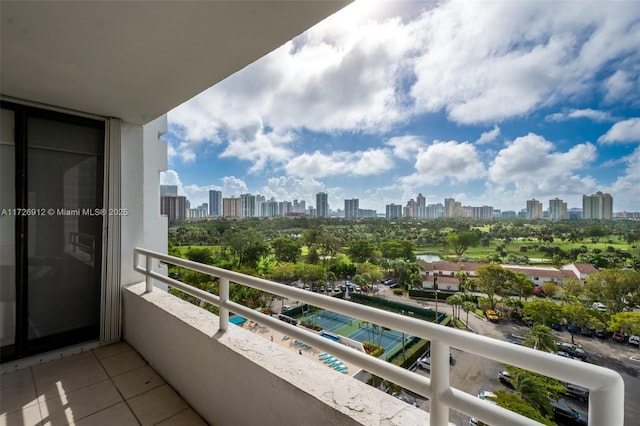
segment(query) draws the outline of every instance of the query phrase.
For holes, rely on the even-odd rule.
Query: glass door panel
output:
[[[15,114],[12,110],[2,109],[0,114],[0,346],[3,357],[12,355],[15,351],[16,325],[16,282],[15,227],[16,223],[15,218],[16,199],[15,194]]]

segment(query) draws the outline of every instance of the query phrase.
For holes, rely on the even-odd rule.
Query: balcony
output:
[[[170,389],[168,385],[192,407],[192,411],[180,403],[185,415],[198,415],[209,424],[226,425],[246,424],[317,425],[449,425],[449,410],[455,410],[493,425],[532,425],[536,422],[488,403],[449,385],[449,351],[452,347],[494,360],[511,364],[589,388],[589,425],[623,425],[624,393],[622,378],[614,371],[452,329],[260,279],[142,249],[135,249],[134,268],[146,276],[146,282],[130,285],[123,289],[123,339],[140,354],[139,368],[150,366],[157,373],[151,383]],[[431,341],[431,378],[426,378],[322,337],[303,328],[291,325],[228,300],[228,286],[231,281],[368,321]],[[306,343],[315,349],[332,354],[353,366],[389,380],[405,388],[429,398],[428,412],[409,405],[347,375],[339,373],[283,347],[278,343],[229,323],[229,311],[241,315],[249,320]],[[220,296],[198,290],[153,271],[153,266],[159,261],[174,264],[220,278]],[[153,290],[154,279],[220,307],[220,316],[215,315],[162,291]],[[100,351],[110,351],[111,346],[92,351],[100,363]],[[22,374],[30,382],[30,373],[17,372],[15,378]],[[68,404],[75,413],[74,400],[69,399]]]

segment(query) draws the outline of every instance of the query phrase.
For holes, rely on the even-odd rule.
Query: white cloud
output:
[[[617,178],[608,191],[614,196],[614,211],[637,211],[638,207],[637,200],[640,200],[640,145],[631,154],[623,158],[627,166],[623,175]]]
[[[590,108],[585,109],[573,109],[563,112],[551,114],[544,118],[548,121],[557,121],[555,122],[566,121],[571,119],[586,118],[592,120],[596,122],[600,122],[613,121],[614,119],[609,112],[594,110]]]
[[[222,189],[223,195],[228,194],[225,196],[238,196],[241,194],[249,192],[247,185],[243,179],[237,178],[233,176],[226,176],[222,179],[223,183]]]
[[[566,152],[557,152],[553,143],[540,136],[532,133],[525,136],[517,138],[505,148],[501,150],[490,165],[488,173],[490,181],[503,187],[513,186],[520,196],[528,197],[540,194],[546,196],[568,193],[578,193],[593,189],[597,183],[591,176],[582,176],[578,174],[581,169],[585,169],[597,156],[596,147],[590,143],[579,144],[574,146]]]
[[[262,190],[263,195],[268,199],[273,197],[276,200],[306,200],[307,208],[311,205],[315,205],[315,195],[319,192],[327,191],[325,185],[321,182],[309,177],[301,179],[289,176],[273,177],[268,179],[267,184]]]
[[[500,135],[500,127],[496,124],[492,130],[485,132],[483,132],[478,140],[476,140],[475,144],[480,145],[492,142]]]
[[[468,142],[450,141],[446,142],[436,141],[426,149],[420,152],[417,156],[415,164],[416,173],[401,178],[400,182],[405,185],[416,186],[428,184],[437,184],[447,180],[453,183],[460,183],[478,179],[486,174],[484,166],[479,159],[478,152],[474,146]]]
[[[393,154],[394,156],[404,160],[409,160],[415,158],[415,155],[422,149],[426,147],[421,136],[412,135],[392,137],[384,144],[393,147]]]
[[[615,123],[605,134],[598,138],[598,142],[604,144],[623,143],[640,142],[640,116]]]
[[[605,101],[608,103],[615,103],[623,100],[629,96],[629,94],[638,92],[639,87],[637,80],[635,81],[632,73],[624,70],[617,70],[613,75],[606,80],[604,84],[605,94]]]
[[[293,158],[286,164],[285,169],[287,174],[295,176],[314,177],[320,177],[344,175],[361,176],[377,175],[392,169],[395,165],[392,159],[392,152],[388,149],[372,149],[365,151],[350,152],[342,151],[336,151],[329,154],[325,154],[318,151],[311,154],[305,153]]]
[[[183,185],[177,172],[173,170],[168,170],[160,173],[160,185],[176,185],[178,188],[178,195],[185,195],[184,188],[183,190]]]
[[[292,134],[276,134],[272,132],[265,134],[262,127],[257,133],[246,139],[240,138],[234,138],[229,141],[227,147],[220,156],[222,158],[236,158],[248,161],[253,164],[249,169],[249,173],[255,173],[263,170],[270,162],[276,165],[283,163],[295,153],[287,146],[293,139]]]

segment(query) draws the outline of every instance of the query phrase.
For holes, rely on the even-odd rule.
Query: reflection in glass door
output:
[[[102,257],[101,253],[103,217],[95,212],[103,206],[103,175],[104,123],[15,105],[15,126],[20,130],[16,136],[15,187],[15,206],[24,213],[15,216],[15,231],[19,237],[14,245],[17,266],[15,276],[16,297],[15,340],[13,355],[3,340],[3,360],[22,357],[93,339],[99,338]]]

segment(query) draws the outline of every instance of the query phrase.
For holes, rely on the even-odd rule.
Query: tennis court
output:
[[[326,330],[340,334],[360,342],[370,341],[372,343],[379,344],[385,349],[385,353],[389,353],[395,347],[402,344],[403,333],[393,330],[385,330],[382,333],[380,327],[374,330],[371,325],[367,325],[361,321],[349,316],[329,311],[323,310],[308,317],[307,320],[320,326]],[[355,327],[355,331],[344,333],[347,329],[352,331]],[[408,335],[405,335],[405,340],[412,337]]]
[[[306,318],[309,322],[314,323],[324,328],[324,329],[332,332],[346,325],[351,324],[354,320],[354,318],[341,314],[333,312],[327,311],[321,311]]]

